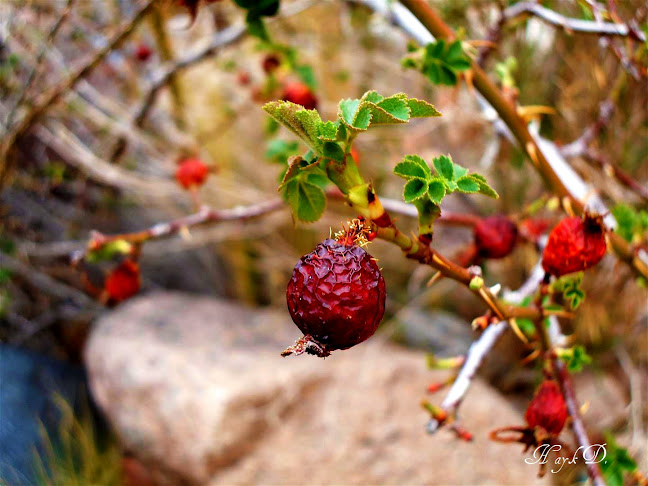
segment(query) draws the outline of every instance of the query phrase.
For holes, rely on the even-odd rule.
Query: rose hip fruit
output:
[[[176,171],[175,177],[179,184],[185,189],[189,189],[201,186],[205,181],[209,174],[209,168],[200,159],[183,159],[180,163]]]
[[[474,234],[475,244],[479,255],[484,258],[499,259],[507,256],[514,250],[517,239],[518,232],[517,227],[508,217],[501,215],[497,215],[482,219],[474,226]]]
[[[120,302],[129,298],[138,293],[140,289],[141,282],[139,266],[136,262],[130,259],[126,259],[109,273],[104,284],[105,289],[110,299],[114,302]]]
[[[557,277],[570,273],[582,271],[594,266],[604,257],[606,250],[605,232],[600,217],[585,215],[585,218],[573,217],[564,218],[552,229],[543,253],[542,266],[546,272]]]
[[[135,52],[135,56],[139,62],[145,62],[149,60],[153,53],[152,49],[148,45],[144,43],[140,43],[137,47]]]
[[[284,87],[281,99],[287,101],[300,105],[307,109],[316,109],[318,102],[317,97],[312,92],[308,86],[301,82],[289,82]]]
[[[332,350],[347,349],[366,340],[374,334],[384,315],[386,295],[384,279],[374,258],[362,248],[354,243],[343,238],[339,241],[328,239],[317,245],[312,252],[302,257],[295,267],[286,292],[288,309],[293,321],[305,335],[294,346],[284,351],[283,355],[307,353],[323,357],[328,356]]]
[[[545,380],[539,387],[534,397],[528,407],[525,414],[525,418],[529,427],[533,429],[540,427],[553,436],[558,436],[564,427],[568,415],[566,405],[562,394],[556,382],[551,380]]]
[[[275,71],[280,65],[280,61],[279,57],[275,54],[267,54],[262,61],[262,67],[265,73],[269,74]]]

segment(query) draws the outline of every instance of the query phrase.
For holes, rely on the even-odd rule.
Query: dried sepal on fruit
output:
[[[384,278],[374,258],[362,248],[368,243],[367,237],[371,235],[371,228],[361,220],[355,220],[341,232],[317,245],[312,252],[302,257],[295,267],[286,291],[287,303],[291,317],[304,336],[283,352],[283,356],[306,353],[326,358],[334,350],[347,349],[364,341],[374,334],[384,315],[386,294]]]
[[[544,270],[548,273],[557,277],[567,274],[587,270],[600,262],[606,253],[605,229],[604,229],[601,216],[586,214],[583,218],[577,217],[569,217],[562,220],[554,227],[550,234],[543,253],[542,264]]]

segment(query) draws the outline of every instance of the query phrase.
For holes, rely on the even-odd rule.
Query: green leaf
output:
[[[443,181],[439,178],[435,178],[428,184],[427,193],[430,200],[436,204],[440,204],[442,200],[446,193],[446,187]]]
[[[366,106],[361,106],[361,100],[346,99],[340,102],[338,115],[340,119],[349,129],[356,130],[360,130],[364,131],[368,128],[371,121],[371,110]]]
[[[583,367],[591,363],[592,359],[587,353],[585,349],[582,345],[577,345],[570,349],[562,350],[558,353],[560,358],[567,363],[568,371],[576,373],[582,371]]]
[[[296,154],[299,144],[295,141],[290,141],[290,142],[279,139],[274,139],[269,142],[265,153],[265,157],[273,162],[282,163],[286,162],[289,157]]]
[[[86,260],[91,263],[113,260],[117,256],[130,254],[133,250],[133,244],[123,239],[119,239],[108,243],[95,250],[89,252],[86,256]]]
[[[430,168],[424,160],[419,156],[414,154],[412,155],[406,155],[403,160],[403,162],[410,162],[418,165],[422,168],[426,175],[425,178],[428,179],[431,177],[431,172]]]
[[[499,198],[499,196],[495,190],[490,187],[483,176],[479,174],[470,174],[470,177],[478,183],[479,187],[479,193],[495,199]]]
[[[614,438],[611,434],[607,433],[605,435],[606,442],[605,447],[606,456],[604,460],[599,462],[605,481],[608,486],[623,486],[624,482],[624,474],[632,473],[638,470],[636,461],[632,458],[627,449],[619,446]]]
[[[12,274],[11,270],[4,268],[0,268],[0,285],[4,285],[10,281]]]
[[[421,165],[417,163],[412,161],[404,160],[395,166],[394,170],[394,174],[395,174],[406,179],[417,178],[425,180],[429,179],[429,173],[426,173],[425,169]]]
[[[395,95],[384,99],[376,105],[381,108],[395,118],[404,122],[408,121],[410,117],[410,109],[407,100],[407,96],[403,94]]]
[[[285,198],[292,210],[294,216],[299,220],[303,222],[313,222],[318,220],[324,212],[326,205],[326,197],[324,192],[319,186],[308,181],[307,177],[299,176],[289,180],[285,187]]]
[[[457,190],[464,193],[475,193],[479,192],[480,187],[479,183],[475,181],[471,176],[465,176],[456,181],[457,186]]]
[[[410,98],[407,102],[410,109],[410,118],[436,117],[441,116],[441,113],[437,111],[435,107],[426,101],[420,100],[414,98]]]
[[[427,45],[423,48],[409,54],[402,62],[403,66],[407,68],[415,68],[419,70],[431,80],[434,84],[449,85],[454,85],[457,83],[458,73],[466,70],[471,67],[470,59],[463,49],[461,41],[457,40],[451,43],[447,44],[445,40],[438,40]]]
[[[345,157],[345,153],[338,143],[334,142],[327,141],[323,143],[322,152],[324,157],[332,159],[340,162],[344,161]]]
[[[299,65],[294,68],[297,75],[300,79],[303,82],[313,91],[315,91],[317,87],[317,83],[315,75],[313,70],[311,66],[307,65]]]
[[[453,180],[454,174],[454,165],[451,159],[447,156],[442,155],[433,159],[433,163],[436,170],[439,175],[448,180]]]
[[[319,132],[318,138],[323,141],[330,141],[334,142],[338,140],[337,139],[338,125],[331,121],[328,121],[319,125],[318,134]]]
[[[413,178],[406,183],[404,187],[403,194],[404,201],[409,203],[415,200],[420,198],[426,194],[427,185],[426,181],[417,178]]]
[[[628,242],[633,242],[635,239],[640,240],[648,228],[648,212],[641,210],[636,210],[630,206],[622,203],[616,205],[611,211],[617,222],[617,227],[616,232]]]
[[[321,154],[323,142],[319,138],[319,132],[322,122],[319,113],[315,110],[306,110],[302,106],[286,101],[272,101],[263,106],[263,109],[276,120],[290,130],[299,137],[315,151]]]

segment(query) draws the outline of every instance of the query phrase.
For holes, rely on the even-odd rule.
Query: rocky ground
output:
[[[462,417],[476,438],[472,443],[461,442],[446,429],[431,437],[424,432],[427,415],[419,406],[427,384],[447,376],[447,372],[426,370],[424,352],[403,350],[378,336],[348,351],[336,353],[324,360],[308,356],[281,358],[278,353],[299,334],[284,312],[248,310],[222,301],[173,293],[158,293],[131,301],[95,324],[85,355],[93,394],[127,448],[155,473],[156,479],[176,483],[222,485],[245,484],[534,484],[536,469],[526,464],[520,447],[489,442],[487,433],[495,427],[522,423],[521,413],[493,388],[477,379],[462,409]]]

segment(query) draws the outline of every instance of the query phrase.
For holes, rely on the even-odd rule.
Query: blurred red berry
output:
[[[546,232],[550,225],[549,221],[545,219],[539,218],[527,218],[520,222],[519,227],[521,236],[528,240],[532,242],[536,242],[538,238]]]
[[[183,188],[188,189],[201,186],[205,181],[209,174],[209,169],[200,159],[183,159],[180,163],[176,171],[175,177],[178,182]]]
[[[545,271],[557,277],[571,273],[585,270],[594,266],[603,258],[606,252],[605,234],[600,217],[587,216],[583,218],[575,217],[569,217],[562,220],[554,227],[550,234],[543,254],[542,265]]]
[[[135,54],[137,60],[141,62],[145,62],[149,60],[153,53],[152,49],[148,45],[144,43],[140,43],[137,47]]]
[[[300,105],[307,109],[316,109],[318,102],[317,97],[312,92],[308,86],[301,82],[288,82],[284,87],[281,99],[287,101]]]
[[[515,247],[518,232],[517,227],[508,217],[501,215],[497,215],[482,219],[474,226],[474,238],[478,253],[481,257],[495,259],[503,258],[509,255]]]
[[[553,436],[558,436],[564,427],[568,414],[566,405],[561,390],[555,381],[551,380],[545,380],[540,386],[528,407],[525,414],[525,418],[529,427],[533,429],[541,427]]]
[[[279,57],[275,54],[267,54],[262,61],[262,67],[265,73],[269,74],[275,71],[280,65],[280,61]]]
[[[366,340],[374,334],[384,315],[386,294],[384,279],[374,258],[362,248],[351,242],[328,239],[321,243],[310,253],[302,257],[295,267],[286,292],[289,313],[297,326],[305,335],[303,339],[315,344],[318,352],[306,347],[303,351],[320,356],[327,356],[333,350],[350,348]]]
[[[250,76],[248,72],[243,70],[240,70],[237,74],[237,80],[238,84],[242,86],[248,86],[251,80]]]
[[[105,281],[104,287],[107,292],[110,299],[115,302],[120,302],[129,298],[138,293],[140,289],[141,280],[140,276],[139,265],[134,260],[126,259],[109,273]]]

